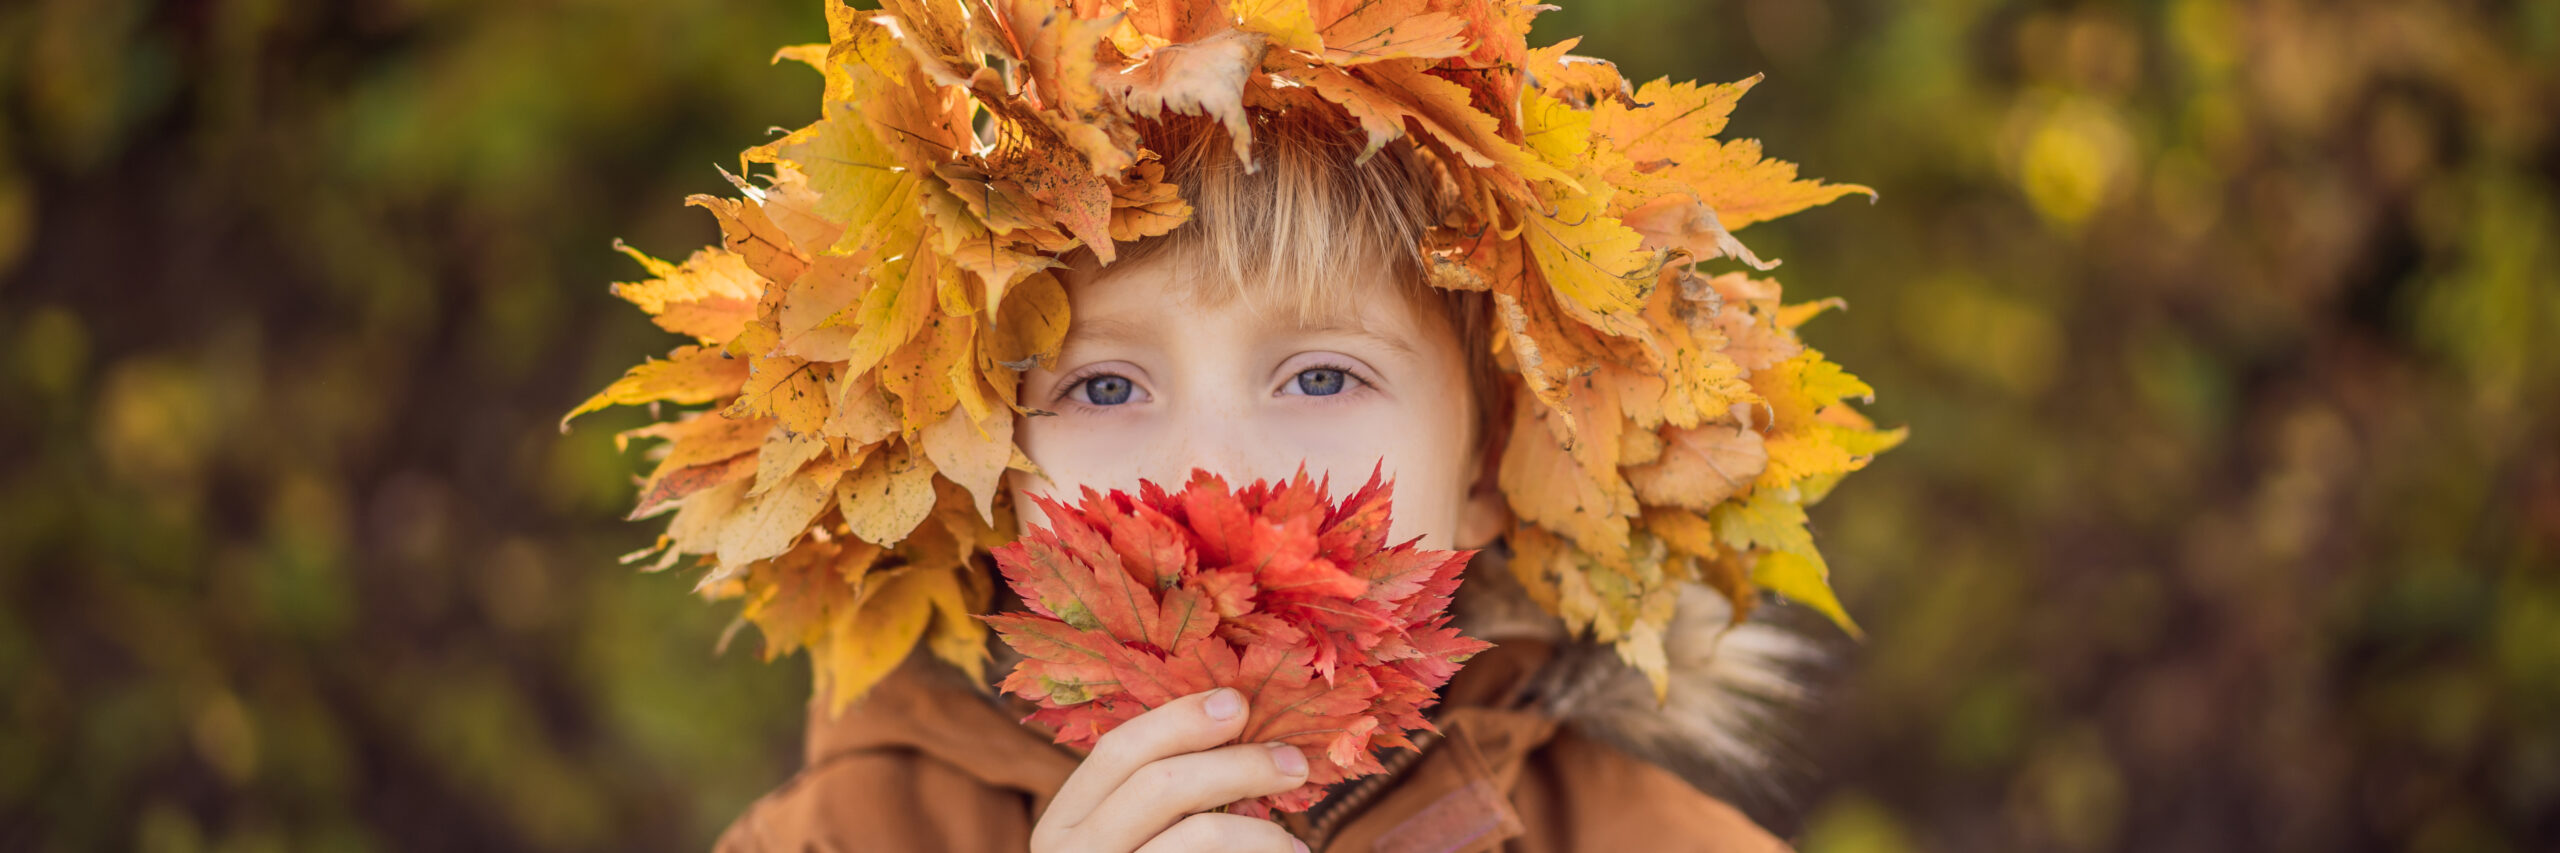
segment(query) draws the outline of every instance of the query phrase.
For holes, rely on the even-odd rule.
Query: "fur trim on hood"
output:
[[[1774,800],[1791,764],[1787,719],[1803,708],[1809,692],[1801,676],[1820,662],[1821,654],[1815,643],[1790,629],[1758,620],[1730,625],[1731,605],[1718,593],[1701,585],[1685,585],[1666,638],[1670,678],[1666,696],[1659,703],[1646,676],[1622,661],[1609,646],[1572,638],[1560,619],[1539,607],[1511,575],[1505,554],[1490,548],[1475,559],[1452,606],[1455,622],[1467,635],[1495,642],[1524,638],[1548,642],[1559,651],[1533,680],[1524,701],[1590,736],[1677,773],[1701,790],[1736,803],[1759,804]]]
[[[1665,640],[1670,680],[1665,698],[1658,703],[1646,676],[1621,660],[1610,646],[1572,637],[1559,618],[1544,611],[1511,574],[1505,550],[1498,546],[1481,551],[1473,560],[1451,606],[1454,623],[1468,636],[1495,642],[1530,639],[1556,651],[1516,694],[1519,703],[1637,758],[1670,770],[1703,792],[1746,808],[1776,803],[1791,766],[1787,719],[1803,708],[1809,693],[1800,676],[1821,663],[1817,644],[1790,629],[1755,620],[1732,626],[1728,601],[1713,590],[1692,583],[1684,588]],[[1021,657],[1003,643],[991,643],[990,679],[1000,679]]]

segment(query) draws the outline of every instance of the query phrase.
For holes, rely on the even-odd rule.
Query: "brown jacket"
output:
[[[1713,850],[1717,853],[1780,853],[1788,848],[1731,807],[1667,770],[1581,731],[1676,712],[1699,720],[1728,720],[1732,710],[1682,710],[1676,688],[1672,707],[1657,707],[1643,688],[1644,706],[1609,712],[1561,710],[1550,684],[1574,657],[1551,628],[1506,636],[1496,628],[1480,635],[1499,643],[1458,670],[1435,713],[1440,738],[1416,738],[1422,751],[1387,751],[1389,775],[1353,780],[1306,815],[1283,815],[1283,825],[1315,850],[1547,853],[1551,850]],[[977,691],[955,670],[920,652],[834,721],[813,703],[805,767],[754,805],[718,841],[722,853],[756,850],[1027,850],[1033,826],[1079,758],[1018,721],[1030,704]],[[1683,729],[1671,724],[1609,738],[1650,752]],[[1671,660],[1697,674],[1716,674],[1686,643],[1675,629]],[[1722,686],[1742,686],[1723,665]]]

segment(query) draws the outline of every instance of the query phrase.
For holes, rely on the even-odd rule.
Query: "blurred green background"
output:
[[[1838,203],[1743,233],[1798,297],[1846,296],[1807,336],[1883,391],[1872,412],[1914,436],[1814,513],[1849,605],[1872,634],[1841,653],[1787,776],[1751,809],[1809,851],[2560,850],[2560,268],[2560,3],[2399,0],[2096,2],[1733,0],[1672,4],[1586,1],[1543,17],[1534,44],[1574,35],[1636,79],[1768,76],[1732,125],[1817,176],[1875,186],[1882,204]],[[621,523],[637,465],[606,438],[641,414],[596,416],[564,440],[556,416],[627,364],[672,344],[605,287],[641,275],[609,242],[678,257],[717,233],[682,197],[727,189],[711,165],[817,113],[815,75],[765,64],[773,47],[823,38],[814,0],[34,0],[0,7],[0,798],[0,850],[695,849],[796,763],[804,667],[711,653],[728,612],[689,599],[687,578],[631,574],[612,558],[647,542],[654,525]]]

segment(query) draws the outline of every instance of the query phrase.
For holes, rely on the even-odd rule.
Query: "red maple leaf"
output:
[[[1003,575],[1030,611],[982,616],[1024,658],[1002,682],[1002,688],[1041,706],[1024,720],[1052,727],[1057,742],[1085,749],[1118,724],[1177,697],[1225,686],[1242,691],[1251,709],[1239,742],[1286,742],[1308,755],[1309,780],[1296,790],[1237,803],[1229,811],[1256,816],[1311,807],[1339,780],[1383,772],[1373,747],[1413,748],[1410,732],[1436,729],[1422,713],[1462,662],[1491,644],[1459,634],[1445,612],[1472,551],[1425,551],[1412,542],[1386,546],[1391,489],[1378,472],[1338,506],[1327,500],[1328,482],[1310,480],[1303,469],[1288,480],[1231,490],[1220,477],[1198,469],[1179,493],[1142,481],[1138,495],[1085,489],[1075,507],[1033,496],[1050,523],[993,552]]]

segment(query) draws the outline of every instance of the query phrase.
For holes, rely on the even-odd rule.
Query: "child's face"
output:
[[[1419,536],[1425,548],[1481,547],[1499,531],[1499,498],[1475,487],[1477,413],[1467,384],[1467,363],[1446,314],[1405,295],[1389,268],[1361,269],[1355,305],[1332,317],[1301,324],[1293,306],[1257,306],[1248,298],[1203,299],[1182,261],[1163,257],[1070,278],[1071,326],[1054,367],[1029,370],[1020,391],[1023,405],[1056,414],[1018,418],[1016,438],[1047,479],[1015,474],[1009,480],[1026,525],[1043,520],[1019,492],[1032,491],[1072,501],[1082,488],[1134,490],[1140,478],[1178,489],[1195,466],[1223,475],[1233,484],[1288,477],[1303,463],[1311,477],[1330,475],[1336,499],[1361,485],[1379,462],[1394,482],[1391,543]]]

